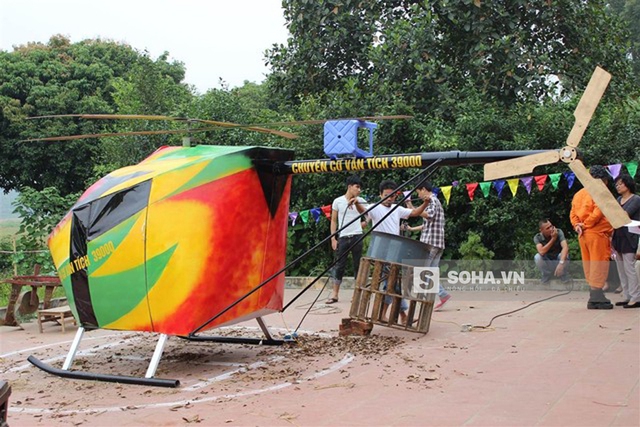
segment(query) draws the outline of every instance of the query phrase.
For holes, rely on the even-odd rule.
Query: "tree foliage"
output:
[[[625,29],[619,18],[606,12],[605,1],[547,1],[507,0],[499,1],[443,0],[426,2],[417,0],[321,0],[283,0],[285,16],[291,35],[286,45],[273,46],[266,59],[275,72],[273,76],[275,90],[290,104],[296,104],[302,96],[340,89],[345,78],[356,77],[361,88],[388,102],[399,94],[409,104],[423,111],[437,109],[442,100],[457,96],[458,91],[469,84],[506,104],[539,98],[550,93],[565,92],[569,94],[582,87],[597,63],[619,76],[612,91],[622,95],[628,88],[629,63],[625,55]],[[553,85],[552,75],[562,84]]]
[[[66,114],[93,113],[115,113],[121,107],[130,106],[132,110],[146,106],[150,112],[161,106],[175,105],[176,99],[164,99],[166,95],[175,96],[180,89],[155,93],[159,86],[152,79],[164,78],[164,88],[178,86],[184,75],[184,66],[179,63],[168,63],[165,55],[154,62],[128,45],[102,40],[87,40],[73,44],[63,36],[53,36],[47,44],[33,43],[17,47],[11,52],[0,51],[0,187],[6,191],[27,186],[40,190],[48,186],[54,186],[64,195],[83,189],[101,155],[100,141],[95,139],[76,140],[62,143],[40,142],[18,142],[23,139],[65,135],[100,133],[113,129],[113,123],[59,118],[28,120],[27,117]],[[136,86],[135,80],[146,79]]]

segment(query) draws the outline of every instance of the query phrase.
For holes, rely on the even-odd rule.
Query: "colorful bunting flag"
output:
[[[507,182],[511,191],[513,197],[515,197],[518,189],[519,180],[518,178],[515,178],[507,180]]]
[[[607,165],[607,169],[608,168],[613,179],[616,179],[619,175],[621,170],[622,164],[618,163],[618,164]]]
[[[568,188],[571,189],[574,183],[575,179],[575,174],[571,171],[565,171],[563,174],[568,184]]]
[[[528,194],[530,194],[532,186],[533,177],[529,176],[531,177],[525,177],[521,178],[521,180],[526,189]]]
[[[634,179],[637,172],[638,167],[638,163],[636,162],[629,162],[625,164],[625,165],[629,174]]]
[[[434,193],[436,197],[438,197],[440,193],[440,188],[438,187],[434,187],[433,189],[433,193]]]
[[[538,176],[534,176],[534,179],[539,189],[539,191],[542,191],[544,187],[545,183],[547,179],[547,175],[542,175]]]
[[[498,194],[498,198],[501,199],[501,194],[506,182],[505,180],[495,180],[497,181],[493,181],[494,189],[495,187]]]
[[[290,218],[292,222],[292,226],[295,226],[296,220],[297,220],[299,215],[298,214],[297,212],[290,212],[289,214],[289,218]]]
[[[474,183],[470,183],[466,184],[468,195],[471,201],[473,201],[475,191],[478,186],[478,183],[476,182]]]
[[[310,211],[312,215],[312,216],[316,223],[319,222],[320,216],[321,218],[322,213],[321,209],[317,208],[312,208]]]
[[[559,181],[561,176],[561,173],[555,173],[549,175],[549,178],[552,184],[553,188],[557,190]]]
[[[449,204],[449,200],[450,200],[452,186],[443,186],[445,187],[441,187],[442,194],[444,195],[447,205]]]
[[[307,224],[309,220],[309,210],[305,210],[305,211],[300,212],[300,217],[305,225],[306,224]]]
[[[331,205],[321,206],[322,211],[327,218],[328,219],[332,218],[331,217],[332,206]]]
[[[480,185],[480,187],[485,198],[487,198],[489,195],[490,190],[491,186],[491,182],[481,182]]]

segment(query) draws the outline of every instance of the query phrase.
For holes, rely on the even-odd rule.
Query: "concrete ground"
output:
[[[12,427],[70,425],[104,426],[243,425],[274,426],[309,425],[381,425],[636,426],[640,425],[640,310],[619,308],[603,311],[585,309],[588,293],[575,291],[495,319],[490,326],[462,333],[462,324],[486,326],[499,314],[510,312],[538,300],[561,294],[553,291],[453,291],[453,297],[442,311],[433,313],[429,334],[423,335],[375,325],[370,338],[337,338],[340,319],[348,317],[351,291],[344,290],[337,305],[317,305],[305,318],[299,331],[301,344],[272,347],[189,342],[173,337],[169,340],[155,377],[180,379],[181,387],[174,389],[63,379],[42,372],[25,361],[31,354],[60,368],[76,329],[70,325],[64,335],[59,325],[48,323],[40,335],[35,322],[23,324],[23,329],[0,327],[0,378],[9,379],[13,390],[8,421]],[[143,376],[153,351],[156,335],[94,330],[86,334],[72,368],[104,373]],[[264,317],[275,335],[283,335],[295,329],[318,290],[305,293],[287,312]],[[260,331],[255,321],[208,333],[258,336]],[[285,292],[288,300],[298,291],[289,289]],[[610,295],[615,303],[620,295]]]

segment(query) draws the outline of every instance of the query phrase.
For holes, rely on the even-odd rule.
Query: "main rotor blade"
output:
[[[506,177],[519,175],[533,172],[536,166],[557,163],[560,159],[559,151],[551,150],[535,154],[522,157],[485,164],[484,169],[484,180],[488,181]]]
[[[65,136],[27,139],[19,141],[20,142],[54,141],[64,141],[91,138],[109,137],[118,136],[154,135],[190,133],[214,130],[213,128],[201,128],[199,129],[188,129],[170,130],[148,131],[135,131],[112,133],[107,133],[89,134]]]
[[[329,121],[354,120],[364,121],[367,120],[395,120],[410,119],[414,116],[406,115],[390,115],[388,116],[378,116],[356,117],[345,118],[327,119],[307,120],[293,121],[273,122],[256,124],[256,126],[291,126],[304,125],[323,124]]]
[[[275,135],[289,139],[295,139],[299,136],[288,132],[277,130],[269,129],[252,125],[245,125],[229,122],[186,118],[157,115],[131,115],[109,114],[66,114],[64,115],[53,115],[29,117],[28,119],[59,118],[78,118],[96,120],[141,120],[178,121],[182,122],[207,124],[221,127],[242,129]]]
[[[615,199],[602,180],[593,178],[580,160],[575,160],[569,163],[569,166],[584,187],[594,200],[598,207],[609,221],[613,227],[617,229],[630,223],[631,221],[628,215]]]
[[[597,66],[574,112],[575,121],[572,129],[566,141],[568,146],[577,147],[591,119],[593,114],[611,79],[611,74]]]

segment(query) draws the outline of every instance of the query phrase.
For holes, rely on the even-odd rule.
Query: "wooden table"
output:
[[[37,307],[38,303],[37,288],[45,286],[45,295],[43,305],[43,309],[49,309],[53,293],[56,287],[61,286],[60,279],[56,276],[39,275],[39,266],[34,267],[34,275],[13,276],[11,279],[0,280],[0,283],[8,283],[12,286],[5,316],[4,322],[0,322],[7,326],[18,326],[14,311],[21,291],[23,286],[28,286],[32,288],[30,305]]]

